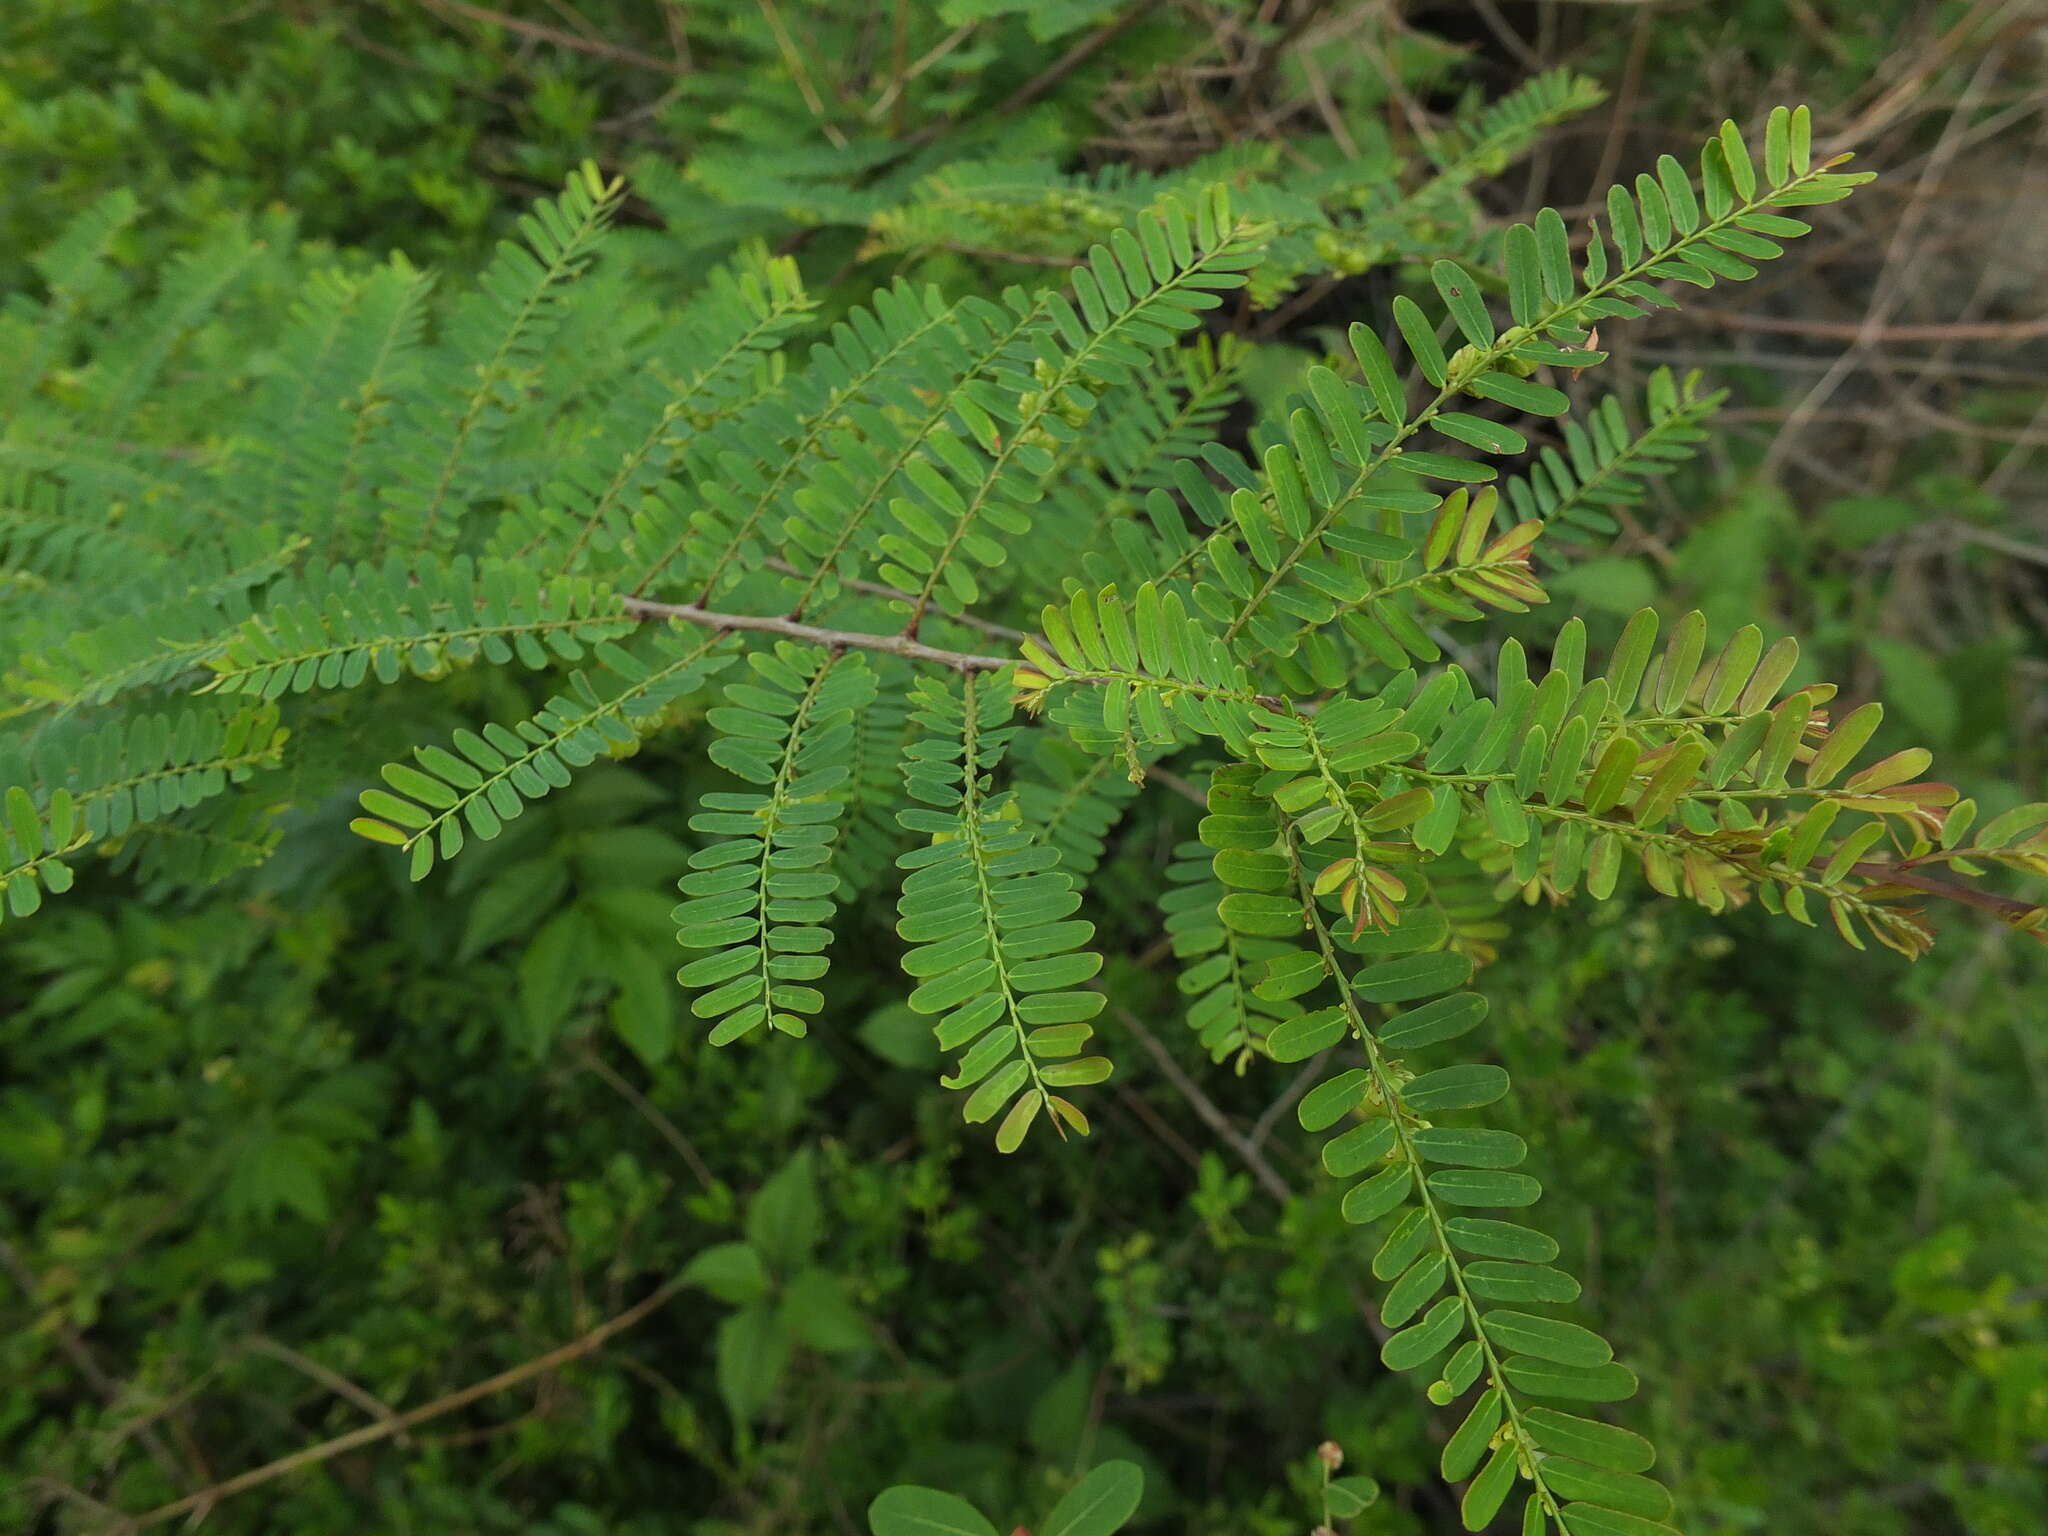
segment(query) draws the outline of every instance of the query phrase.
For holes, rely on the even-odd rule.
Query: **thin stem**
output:
[[[1294,872],[1300,902],[1330,977],[1334,980],[1355,1039],[1363,1049],[1369,1071],[1394,1130],[1401,1161],[1411,1169],[1413,1189],[1431,1227],[1448,1276],[1465,1312],[1472,1336],[1480,1346],[1487,1379],[1499,1395],[1506,1420],[1512,1428],[1518,1450],[1538,1496],[1560,1531],[1565,1529],[1559,1502],[1542,1477],[1540,1462],[1527,1454],[1535,1440],[1522,1425],[1521,1412],[1486,1328],[1479,1305],[1467,1287],[1461,1263],[1437,1201],[1429,1189],[1422,1156],[1413,1146],[1409,1111],[1401,1099],[1399,1087],[1366,1021],[1345,975],[1300,854],[1292,821],[1283,823],[1283,843]]]
[[[180,1499],[132,1517],[126,1528],[137,1530],[157,1525],[195,1511],[210,1509],[220,1500],[262,1485],[302,1468],[321,1464],[337,1456],[390,1437],[579,1359],[652,1315],[683,1289],[686,1280],[680,1274],[669,1279],[643,1300],[564,1345],[431,1402],[298,1451]]]
[[[964,673],[994,671],[1012,665],[1013,657],[955,651],[929,645],[902,633],[884,635],[814,626],[784,617],[716,612],[693,604],[672,604],[627,597],[622,601],[626,612],[643,617],[667,618],[705,627],[721,633],[739,631],[768,633],[837,649],[865,649],[946,666]]]

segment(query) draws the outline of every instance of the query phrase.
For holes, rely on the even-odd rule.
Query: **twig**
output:
[[[132,1517],[130,1528],[141,1529],[213,1507],[218,1501],[397,1434],[574,1361],[647,1318],[682,1290],[685,1283],[681,1274],[670,1278],[642,1301],[562,1346],[421,1406],[301,1450],[180,1499]]]
[[[1293,1196],[1291,1188],[1250,1141],[1185,1072],[1162,1043],[1129,1010],[1117,1005],[1114,1010],[1122,1026],[1138,1040],[1166,1077],[1199,1117],[1239,1158],[1269,1195],[1283,1204]]]
[[[1146,765],[1145,772],[1147,777],[1206,810],[1208,806],[1207,795],[1190,781],[1156,764]]]
[[[666,74],[684,73],[684,67],[677,63],[614,44],[586,38],[545,24],[520,19],[462,0],[423,0],[429,9],[452,11],[464,18],[499,27],[512,32],[574,51]]]
[[[641,616],[675,619],[720,631],[751,631],[778,635],[836,649],[866,649],[947,666],[962,672],[993,671],[1011,665],[1016,658],[954,651],[932,646],[901,633],[883,635],[813,626],[782,617],[715,612],[692,604],[669,604],[628,597],[622,601],[627,612]]]
[[[778,48],[803,98],[807,108],[835,147],[844,148],[848,142],[844,134],[828,117],[825,106],[804,65],[802,56],[786,29],[774,0],[757,0],[758,7],[773,32]]]
[[[993,117],[1002,118],[1011,115],[1041,97],[1111,42],[1147,17],[1159,5],[1159,0],[1143,0],[1122,15],[1103,25],[1079,41],[1056,61],[1017,89],[993,110]]]
[[[396,1417],[395,1410],[363,1387],[296,1350],[266,1335],[256,1335],[247,1341],[245,1348],[266,1355],[290,1366],[380,1421]],[[398,1437],[401,1446],[408,1442],[402,1432]]]
[[[87,1383],[111,1406],[119,1401],[121,1388],[102,1368],[84,1340],[67,1321],[54,1328],[54,1337],[60,1350],[70,1361]],[[0,1268],[5,1268],[32,1306],[36,1302],[40,1287],[36,1276],[9,1241],[0,1237]],[[144,1425],[136,1434],[151,1457],[174,1482],[189,1484],[187,1474],[160,1435],[151,1427]]]
[[[1884,884],[1906,888],[1962,904],[2006,918],[2024,918],[2040,910],[2035,903],[1929,877],[1912,870],[1881,862],[1865,862],[1854,865],[1855,874]],[[2048,934],[2034,933],[2034,937],[2048,943]]]
[[[715,1189],[716,1181],[700,1154],[672,1121],[599,1055],[594,1047],[586,1045],[581,1054],[582,1062],[642,1116],[678,1154],[707,1191]]]
[[[1272,1130],[1320,1078],[1329,1057],[1335,1046],[1326,1048],[1307,1061],[1282,1093],[1261,1114],[1254,1123],[1249,1134],[1250,1145],[1261,1148]]]
[[[1032,637],[1022,631],[971,615],[963,613],[958,615],[946,615],[949,621],[999,639],[1018,643]],[[838,585],[846,590],[906,603],[915,603],[915,595],[885,584],[856,578],[841,578]],[[809,573],[778,557],[770,557],[762,562],[769,569],[785,575],[808,577]]]
[[[1734,329],[1791,334],[1874,343],[1976,341],[2024,341],[2048,335],[2048,319],[2004,322],[1962,322],[1895,324],[1866,328],[1862,322],[1841,322],[1745,314],[1694,308],[1691,316]]]

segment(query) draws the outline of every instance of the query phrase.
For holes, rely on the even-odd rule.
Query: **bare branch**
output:
[[[1011,665],[1016,658],[954,651],[926,644],[906,634],[879,634],[819,627],[782,617],[721,613],[691,604],[670,604],[629,597],[623,600],[627,612],[641,616],[674,619],[722,632],[747,631],[772,634],[836,649],[870,650],[950,667],[961,672],[994,671]]]

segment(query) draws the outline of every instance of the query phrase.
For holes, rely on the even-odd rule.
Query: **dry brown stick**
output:
[[[420,0],[428,9],[451,11],[467,19],[499,27],[527,37],[585,54],[668,74],[684,73],[684,67],[674,61],[665,60],[614,44],[585,38],[558,28],[510,16],[464,0]]]
[[[392,1418],[397,1414],[391,1406],[358,1384],[285,1344],[266,1335],[254,1335],[244,1345],[251,1351],[263,1354],[288,1365],[364,1411],[377,1421]],[[398,1438],[401,1446],[407,1441],[401,1433]]]
[[[1743,314],[1695,308],[1687,312],[1693,317],[1734,329],[1802,335],[1828,339],[1863,340],[1875,343],[1980,341],[2022,341],[2048,336],[2048,320],[1889,324],[1866,331],[1860,323]]]
[[[1971,907],[2006,918],[2025,918],[2039,910],[2037,904],[1964,885],[1932,878],[1912,870],[1881,862],[1865,862],[1854,865],[1854,873],[1882,884],[1902,887]],[[2048,943],[2048,934],[2036,933],[2036,937]]]
[[[806,106],[825,134],[836,147],[844,148],[847,142],[845,134],[828,118],[825,105],[804,65],[802,56],[786,29],[774,0],[757,0],[758,7],[770,27],[784,61],[800,91]]]
[[[1153,1059],[1172,1086],[1179,1092],[1196,1114],[1243,1163],[1266,1192],[1283,1205],[1293,1194],[1288,1182],[1271,1167],[1262,1154],[1181,1067],[1168,1050],[1128,1009],[1118,1006],[1113,1009],[1123,1027],[1130,1032]]]
[[[699,1153],[673,1122],[625,1078],[607,1063],[593,1046],[586,1045],[581,1054],[584,1064],[641,1115],[663,1138],[685,1163],[707,1191],[714,1189],[717,1181]]]
[[[118,1403],[121,1387],[102,1368],[81,1335],[68,1323],[60,1323],[53,1332],[58,1347],[86,1382],[110,1405]],[[149,1455],[175,1484],[189,1484],[189,1475],[154,1428],[146,1424],[135,1433]],[[30,1304],[34,1305],[40,1287],[36,1276],[9,1241],[0,1237],[0,1268],[5,1268]]]
[[[777,616],[733,614],[714,611],[691,604],[670,604],[635,598],[623,599],[626,612],[640,616],[676,619],[724,632],[741,631],[768,633],[837,649],[865,649],[943,665],[962,672],[993,671],[1011,665],[1016,658],[945,650],[900,633],[884,635],[816,626]]]
[[[1104,47],[1149,15],[1157,6],[1160,0],[1143,0],[1128,11],[1099,27],[1070,48],[1056,61],[1017,89],[993,110],[994,118],[1008,117],[1038,99]]]
[[[476,1401],[573,1362],[646,1319],[677,1294],[686,1283],[680,1274],[669,1279],[643,1300],[568,1343],[476,1383],[405,1412],[298,1451],[131,1518],[127,1528],[138,1530],[213,1507],[218,1501],[403,1432]]]

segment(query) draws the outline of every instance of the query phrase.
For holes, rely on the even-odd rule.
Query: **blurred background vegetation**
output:
[[[1147,1466],[1150,1529],[1279,1536],[1313,1524],[1314,1446],[1330,1438],[1390,1492],[1350,1528],[1374,1536],[1457,1528],[1431,1471],[1440,1424],[1378,1365],[1349,1231],[1291,1128],[1289,1072],[1203,1073],[1153,907],[1175,825],[1112,834],[1103,933],[1132,987],[1154,991],[1093,1140],[1000,1161],[937,1101],[929,1038],[843,945],[828,1023],[803,1048],[711,1054],[665,1022],[674,997],[542,996],[535,947],[581,947],[588,975],[667,951],[666,885],[685,859],[690,762],[658,746],[551,799],[452,873],[464,903],[426,902],[320,807],[256,888],[191,902],[111,877],[0,939],[0,1515],[6,1530],[90,1532],[577,1342],[559,1364],[396,1435],[211,1505],[219,1532],[850,1533],[879,1485],[911,1478],[1022,1512],[1111,1453]],[[139,289],[234,225],[316,267],[386,254],[461,273],[584,156],[634,179],[629,258],[649,291],[676,290],[748,240],[794,254],[831,309],[899,271],[947,284],[1041,276],[1052,246],[935,238],[892,221],[912,189],[993,152],[1114,179],[1222,155],[1426,153],[1457,104],[1568,67],[1600,84],[1530,152],[1475,167],[1487,218],[1583,208],[1592,189],[1783,99],[1812,103],[1818,141],[1884,173],[1755,285],[1608,336],[1627,393],[1665,364],[1731,389],[1711,447],[1552,585],[1565,599],[1531,626],[1658,602],[1796,634],[1854,699],[1876,694],[1987,808],[2041,795],[2048,694],[2048,22],[2036,4],[1939,0],[1387,0],[500,0],[12,0],[0,13],[0,291],[41,292],[32,257],[67,218],[112,197],[117,266]],[[1959,923],[1917,968],[1747,910],[1721,922],[1683,905],[1615,902],[1595,912],[1511,914],[1487,973],[1522,1118],[1604,1326],[1633,1365],[1689,1533],[2032,1536],[2048,1516],[2048,1061],[2041,952],[2018,935]],[[1311,280],[1247,327],[1254,397],[1414,278],[1396,261]],[[234,301],[255,327],[291,285],[259,263]],[[612,1335],[601,1327],[680,1273],[681,1293]]]

